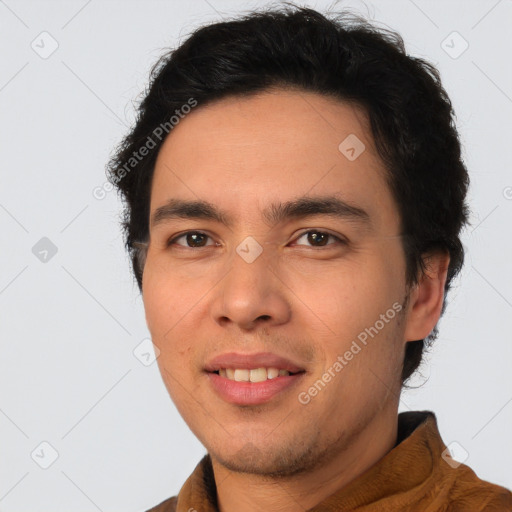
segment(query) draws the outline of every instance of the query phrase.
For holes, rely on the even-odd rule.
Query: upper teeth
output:
[[[273,368],[274,367],[267,368],[261,367],[263,368],[249,369],[243,369],[221,368],[219,371],[219,375],[235,381],[243,382],[260,382],[280,376],[286,376],[291,374],[288,370]]]

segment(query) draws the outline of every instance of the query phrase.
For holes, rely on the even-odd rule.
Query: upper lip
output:
[[[242,369],[269,368],[269,367],[286,370],[293,374],[305,370],[288,359],[269,352],[265,352],[250,354],[231,352],[221,354],[209,360],[205,366],[206,372],[215,372],[222,368]]]

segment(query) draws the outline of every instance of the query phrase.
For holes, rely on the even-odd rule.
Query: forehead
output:
[[[384,167],[375,150],[365,111],[357,105],[309,92],[276,89],[247,97],[231,97],[203,106],[199,105],[175,126],[160,150],[156,163],[151,195],[151,212],[172,198],[195,200],[202,199],[217,204],[235,215],[261,212],[267,203],[288,200],[306,195],[334,194],[350,203],[358,205],[376,215],[382,210],[391,209],[392,216],[396,211],[385,178]]]

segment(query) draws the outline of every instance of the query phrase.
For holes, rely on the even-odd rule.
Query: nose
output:
[[[255,260],[249,263],[236,253],[231,257],[229,271],[216,288],[211,308],[211,312],[216,323],[223,327],[234,325],[243,330],[250,330],[260,327],[267,327],[280,325],[289,321],[291,314],[291,304],[289,298],[289,290],[277,274],[276,269],[270,266],[266,255],[262,254]]]

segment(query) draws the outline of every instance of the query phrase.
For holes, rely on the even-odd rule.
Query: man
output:
[[[328,18],[311,9],[289,8],[251,14],[242,19],[203,27],[154,67],[149,91],[140,106],[138,121],[110,163],[110,175],[126,202],[124,228],[136,278],[142,292],[148,327],[159,354],[158,364],[167,389],[178,410],[208,452],[178,494],[151,510],[156,511],[410,511],[512,511],[512,494],[506,489],[480,480],[470,468],[450,459],[431,412],[397,413],[401,386],[419,365],[425,340],[435,338],[450,284],[464,262],[459,233],[467,221],[466,194],[469,182],[453,122],[451,106],[435,69],[426,62],[407,56],[399,36],[344,17]]]

